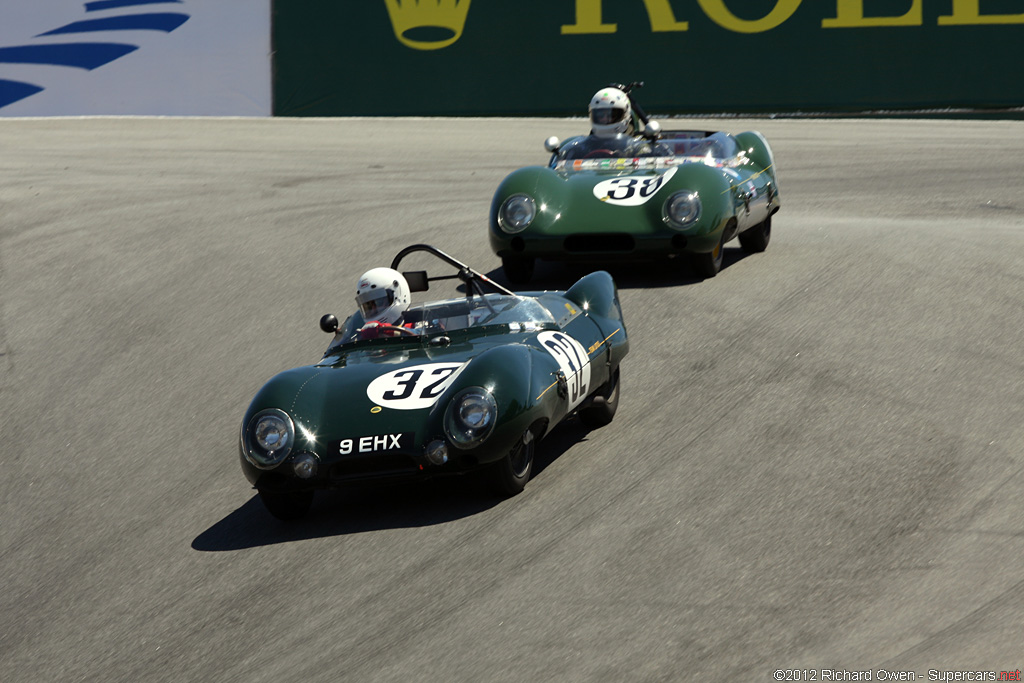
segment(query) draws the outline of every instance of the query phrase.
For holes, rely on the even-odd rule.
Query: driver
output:
[[[359,339],[370,339],[385,336],[413,335],[418,334],[413,328],[413,323],[405,323],[404,314],[410,303],[410,289],[406,278],[399,272],[393,269],[380,267],[372,269],[363,274],[358,281],[356,301],[366,324],[358,330]]]
[[[635,131],[632,116],[632,110],[628,96],[621,90],[609,87],[598,91],[591,99],[588,110],[592,128],[591,135],[601,138],[614,138],[620,135],[633,135]]]
[[[615,157],[670,156],[672,152],[668,147],[636,132],[636,124],[629,97],[622,89],[607,87],[596,92],[589,103],[590,135],[573,141],[559,150],[559,158],[564,159]],[[656,139],[658,133],[654,132],[650,137]],[[661,130],[652,126],[651,131]]]

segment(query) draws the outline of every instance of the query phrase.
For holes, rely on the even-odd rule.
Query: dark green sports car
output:
[[[412,291],[426,291],[433,281],[451,279],[465,291],[453,298],[408,306],[401,326],[387,326],[400,334],[363,336],[369,326],[358,311],[340,325],[334,316],[324,316],[320,327],[334,336],[323,357],[315,364],[282,372],[267,382],[254,398],[242,420],[239,446],[242,469],[270,512],[280,519],[295,519],[307,513],[315,491],[371,481],[406,480],[485,469],[495,488],[507,496],[520,492],[531,475],[536,444],[560,422],[576,415],[591,429],[610,423],[618,405],[620,364],[630,348],[614,281],[605,271],[591,273],[563,292],[513,293],[436,248],[418,244],[402,250],[391,263],[394,270],[409,253],[427,252],[452,268],[452,274],[430,277],[426,271],[402,272]]]
[[[773,154],[763,135],[752,131],[734,135],[711,131],[663,131],[649,123],[647,137],[622,135],[614,138],[580,136],[561,142],[551,137],[544,145],[553,153],[549,165],[522,168],[507,176],[495,192],[490,213],[489,238],[493,250],[502,260],[505,276],[515,284],[529,281],[536,259],[563,261],[582,260],[601,263],[683,256],[698,277],[715,277],[722,265],[722,246],[737,236],[745,252],[762,252],[769,242],[772,216],[781,208]]]

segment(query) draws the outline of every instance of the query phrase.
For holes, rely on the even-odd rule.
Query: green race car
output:
[[[710,131],[662,130],[655,122],[636,120],[647,136],[618,135],[614,137],[578,136],[562,142],[550,137],[544,146],[553,153],[549,165],[521,168],[506,177],[495,192],[490,212],[489,236],[492,250],[501,258],[506,279],[517,284],[529,282],[537,259],[560,261],[581,260],[602,263],[684,256],[696,275],[706,278],[715,276],[721,268],[724,245],[737,236],[744,252],[763,252],[770,238],[772,216],[781,208],[773,154],[766,139],[758,132],[745,132],[735,135]]]
[[[590,429],[610,423],[618,405],[620,364],[630,348],[614,281],[605,271],[591,273],[563,292],[513,293],[441,251],[427,245],[413,245],[398,253],[391,266],[398,282],[398,264],[411,253],[428,252],[453,268],[454,274],[429,277],[425,270],[401,273],[411,292],[424,291],[436,280],[454,279],[462,283],[464,295],[409,306],[395,325],[367,321],[363,313],[373,306],[372,301],[340,324],[333,315],[324,316],[319,325],[334,336],[320,362],[279,373],[261,388],[242,419],[239,447],[242,470],[270,512],[279,519],[295,519],[307,513],[315,491],[372,481],[413,480],[484,469],[496,490],[508,496],[520,492],[531,475],[536,444],[563,420],[577,415]]]

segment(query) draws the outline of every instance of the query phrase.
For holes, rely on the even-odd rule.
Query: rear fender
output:
[[[760,133],[756,131],[748,131],[734,135],[741,148],[746,152],[746,156],[752,161],[761,169],[766,169],[775,178],[774,156],[769,144],[765,137]]]
[[[593,322],[597,324],[603,338],[601,343],[605,346],[604,359],[611,367],[616,367],[629,350],[629,343],[616,285],[611,275],[604,271],[597,271],[582,278],[567,291],[565,296],[582,307]]]
[[[617,293],[617,288],[611,275],[605,271],[597,271],[585,276],[579,280],[566,291],[565,297],[576,303],[588,313],[613,320],[622,321],[622,314]]]

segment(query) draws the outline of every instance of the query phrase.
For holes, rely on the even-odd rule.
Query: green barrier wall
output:
[[[275,0],[273,6],[274,114],[283,116],[584,114],[592,92],[610,82],[646,81],[637,98],[649,111],[660,113],[855,111],[886,109],[1007,108],[1024,106],[1024,81],[1019,66],[1024,55],[1024,0],[418,0]]]

